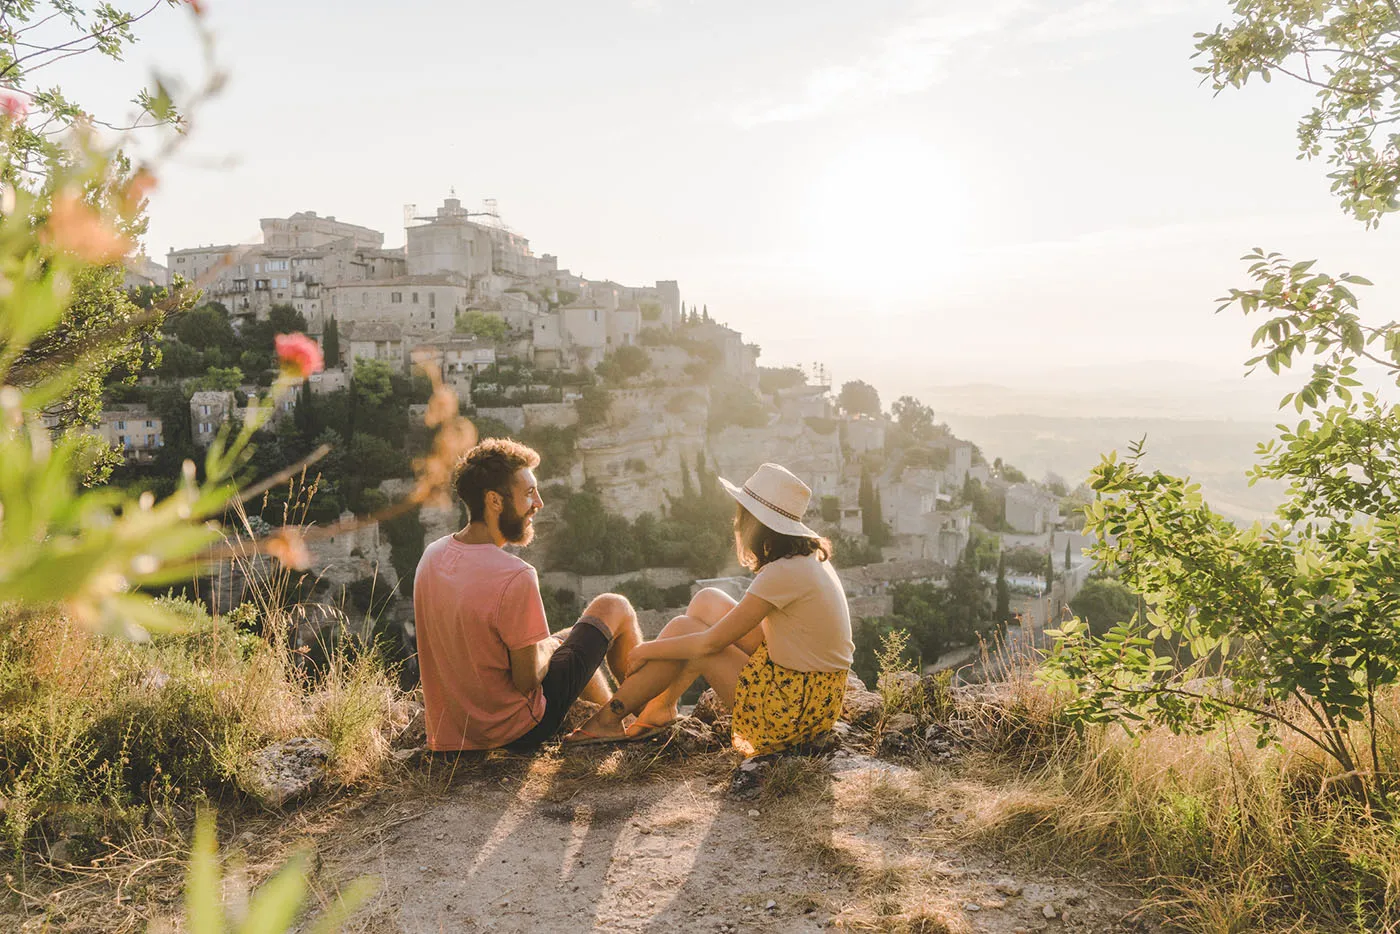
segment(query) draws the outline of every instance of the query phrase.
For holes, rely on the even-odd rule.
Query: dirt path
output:
[[[452,777],[430,776],[361,810],[357,830],[322,838],[322,881],[333,884],[367,873],[381,878],[381,892],[348,929],[367,932],[550,931],[672,932],[750,930],[805,932],[830,928],[934,932],[1128,931],[1142,929],[1120,921],[1134,906],[1082,881],[1018,869],[1009,860],[959,844],[979,808],[979,788],[945,774],[894,768],[869,760],[850,760],[834,775],[806,759],[776,771],[759,801],[739,801],[727,793],[728,755],[668,762],[651,750],[632,749],[463,766]]]

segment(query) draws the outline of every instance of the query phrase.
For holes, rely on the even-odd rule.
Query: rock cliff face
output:
[[[691,466],[706,443],[704,430],[708,414],[708,392],[703,388],[667,387],[652,389],[614,391],[607,424],[580,437],[576,445],[585,480],[596,487],[608,510],[633,519],[647,512],[660,515],[667,503],[666,492],[677,494],[683,489],[682,461]]]

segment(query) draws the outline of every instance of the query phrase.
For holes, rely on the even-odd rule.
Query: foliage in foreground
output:
[[[1314,747],[1287,733],[1279,744],[1256,745],[1253,731],[1223,723],[1195,736],[1150,728],[1134,739],[1113,724],[1073,728],[1062,698],[1051,695],[1023,664],[995,702],[971,704],[962,715],[974,717],[993,755],[983,763],[996,783],[972,824],[974,838],[1060,868],[1076,864],[1101,867],[1130,882],[1168,929],[1191,932],[1252,931],[1394,932],[1400,929],[1400,893],[1392,882],[1400,859],[1400,824],[1334,791],[1335,767]],[[1381,693],[1383,743],[1393,749],[1400,740],[1394,724],[1400,711],[1400,693],[1390,689]]]
[[[1400,324],[1369,324],[1359,316],[1355,289],[1371,284],[1361,276],[1316,272],[1313,265],[1255,249],[1245,257],[1253,287],[1231,290],[1220,306],[1262,319],[1251,341],[1257,352],[1246,364],[1279,373],[1307,359],[1312,374],[1279,404],[1303,416],[1296,424],[1279,424],[1277,438],[1260,446],[1252,477],[1286,482],[1288,495],[1272,522],[1241,529],[1211,510],[1191,481],[1141,467],[1141,443],[1125,461],[1111,454],[1093,471],[1091,485],[1099,498],[1086,509],[1086,528],[1099,538],[1092,554],[1145,600],[1146,618],[1117,626],[1096,640],[1079,620],[1064,626],[1043,675],[1075,696],[1067,712],[1082,722],[1157,723],[1180,732],[1204,732],[1224,723],[1244,724],[1262,745],[1285,733],[1309,744],[1330,761],[1337,781],[1359,799],[1392,811],[1399,767],[1396,746],[1388,742],[1381,698],[1400,681],[1400,412],[1384,396],[1400,379]],[[1379,128],[1400,120],[1400,6],[1391,0],[1282,4],[1240,0],[1234,23],[1200,39],[1218,88],[1277,71],[1321,87],[1318,107],[1301,128],[1305,154],[1331,137],[1344,207],[1371,225],[1397,208],[1397,136],[1375,146]]]

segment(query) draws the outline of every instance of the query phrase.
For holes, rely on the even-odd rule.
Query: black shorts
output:
[[[611,632],[602,620],[593,616],[584,616],[579,619],[566,639],[551,657],[541,683],[546,706],[541,719],[529,731],[505,747],[513,751],[531,750],[553,737],[559,730],[572,706],[604,660],[612,640]]]

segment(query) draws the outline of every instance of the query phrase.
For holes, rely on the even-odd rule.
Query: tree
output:
[[[1071,568],[1071,545],[1067,535],[1064,559],[1064,570],[1067,576]]]
[[[805,385],[807,377],[799,367],[785,367],[781,368],[759,367],[759,389],[762,394],[769,395],[784,389]]]
[[[643,348],[633,345],[627,345],[618,348],[604,358],[595,368],[597,375],[606,382],[612,384],[620,384],[629,379],[642,375],[650,367],[650,357]]]
[[[1086,622],[1091,633],[1096,636],[1104,636],[1115,626],[1133,619],[1138,605],[1138,596],[1122,582],[1112,578],[1096,578],[1085,583],[1070,601],[1070,608],[1076,617]]]
[[[227,312],[210,305],[203,305],[173,316],[169,327],[174,336],[187,346],[200,350],[215,348],[231,353],[239,347],[239,340],[233,329]]]
[[[1255,74],[1267,82],[1278,73],[1316,90],[1314,107],[1298,121],[1299,155],[1314,159],[1329,147],[1328,162],[1336,169],[1328,175],[1345,211],[1373,228],[1385,214],[1400,207],[1400,57],[1400,3],[1395,0],[1349,0],[1345,2],[1275,2],[1271,0],[1241,0],[1234,4],[1234,19],[1209,33],[1197,33],[1197,54],[1206,60],[1195,70],[1207,76],[1216,91],[1241,87]]]
[[[456,333],[465,334],[492,343],[499,343],[505,340],[507,333],[506,323],[502,317],[475,309],[469,309],[458,317],[455,324]]]
[[[351,384],[351,392],[357,406],[373,409],[382,405],[393,396],[393,383],[394,369],[388,362],[362,358],[357,358]]]
[[[1005,555],[1003,553],[998,559],[995,587],[996,593],[996,600],[995,621],[1000,625],[1004,625],[1010,618],[1010,590],[1006,575]]]
[[[877,418],[882,412],[878,391],[872,386],[859,380],[844,383],[838,397],[838,403],[848,415],[865,415]]]
[[[336,367],[340,365],[340,345],[338,323],[334,317],[330,317],[326,323],[323,338],[323,354],[328,367]]]
[[[595,386],[587,386],[582,389],[581,398],[574,404],[578,415],[578,425],[584,428],[602,424],[606,422],[611,405],[611,395],[609,391],[601,387]]]
[[[1066,712],[1075,720],[1159,724],[1181,732],[1205,730],[1230,717],[1250,723],[1264,742],[1285,731],[1333,761],[1340,787],[1392,814],[1394,763],[1385,759],[1377,729],[1380,699],[1400,678],[1400,448],[1400,412],[1385,397],[1400,381],[1400,324],[1363,322],[1354,288],[1370,285],[1362,276],[1317,272],[1312,261],[1295,262],[1258,248],[1245,256],[1252,287],[1230,290],[1219,307],[1262,318],[1246,366],[1280,372],[1305,358],[1311,373],[1279,402],[1304,417],[1262,446],[1252,477],[1282,481],[1289,491],[1272,521],[1242,528],[1211,510],[1194,483],[1143,466],[1144,443],[1132,444],[1125,459],[1109,453],[1090,474],[1097,500],[1086,509],[1086,529],[1099,537],[1092,554],[1151,608],[1097,640],[1079,619],[1061,626],[1043,677],[1076,692]],[[1304,155],[1316,154],[1324,139],[1333,145],[1334,185],[1345,211],[1372,227],[1397,208],[1397,136],[1378,144],[1373,133],[1400,120],[1396,102],[1400,61],[1400,4],[1392,0],[1298,3],[1240,0],[1234,23],[1199,38],[1207,69],[1218,88],[1277,72],[1319,87],[1318,103],[1299,128]],[[1155,648],[1160,640],[1184,642],[1192,657],[1185,664]],[[1229,678],[1228,688],[1201,690],[1196,679],[1206,673]]]
[[[891,410],[897,424],[915,443],[925,441],[933,436],[935,424],[933,410],[912,396],[905,395],[900,397],[893,405]]]

